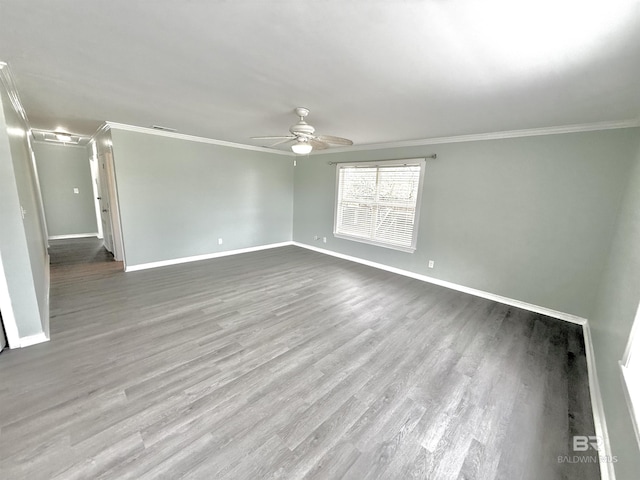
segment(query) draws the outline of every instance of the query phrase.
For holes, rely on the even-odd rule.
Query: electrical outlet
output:
[[[323,243],[325,243],[326,245],[327,241],[327,237],[323,237]]]
[[[294,158],[293,165],[294,167],[297,166],[297,162]]]
[[[317,240],[315,241],[319,240],[320,237],[318,235],[314,235],[314,240]]]
[[[218,245],[222,245],[223,244],[223,240],[222,238],[218,238]]]
[[[428,268],[434,268],[434,262],[433,260],[429,260],[428,263]]]
[[[79,188],[75,187],[73,189],[73,193],[75,194],[79,194]]]

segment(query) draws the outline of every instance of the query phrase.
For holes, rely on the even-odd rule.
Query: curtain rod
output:
[[[385,161],[389,161],[387,160],[364,160],[362,161],[352,161],[332,162],[328,162],[329,165],[335,165],[343,163],[351,164],[354,163],[377,163]],[[417,157],[419,158],[432,159],[436,159],[437,158],[437,154],[432,154],[432,155],[421,157]]]

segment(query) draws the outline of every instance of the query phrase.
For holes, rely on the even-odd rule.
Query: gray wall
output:
[[[36,176],[32,161],[30,148],[26,134],[16,133],[28,131],[28,127],[13,107],[4,86],[0,81],[0,252],[14,315],[16,319],[19,337],[23,337],[48,332],[48,272],[49,266],[43,217],[41,209]],[[25,213],[22,219],[21,206]]]
[[[293,237],[296,241],[431,276],[439,279],[583,317],[590,315],[606,259],[624,186],[636,154],[639,134],[638,128],[497,140],[317,155],[299,159],[295,172],[294,217]],[[429,155],[437,152],[437,160],[428,159],[422,200],[417,251],[406,253],[333,237],[336,168],[326,162],[412,158]],[[313,241],[314,235],[327,236],[328,244]],[[427,269],[428,259],[435,260],[435,269]]]
[[[234,148],[112,128],[111,132],[126,262],[127,266],[289,241],[292,234],[293,162],[291,157],[281,155]],[[223,245],[218,245],[217,238],[223,238]]]
[[[88,150],[83,147],[38,142],[33,145],[36,158],[38,172],[44,205],[46,222],[49,236],[80,234],[97,234],[97,227]],[[78,188],[80,193],[74,194],[74,188]]]
[[[640,301],[640,149],[638,149],[633,168],[629,175],[624,198],[619,214],[614,236],[596,305],[590,319],[597,369],[613,453],[619,457],[619,462],[615,467],[618,480],[636,479],[640,471],[640,453],[624,396],[618,363],[622,358],[626,347],[637,308]]]

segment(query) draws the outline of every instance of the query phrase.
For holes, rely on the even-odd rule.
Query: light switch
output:
[[[79,188],[75,187],[73,189],[73,193],[75,194],[79,194]]]

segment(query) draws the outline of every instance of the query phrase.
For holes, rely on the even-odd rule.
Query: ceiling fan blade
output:
[[[282,144],[291,142],[295,140],[297,138],[295,137],[286,137],[268,146],[270,147],[274,147]]]
[[[251,139],[258,140],[270,140],[288,139],[293,139],[297,138],[293,135],[290,135],[286,136],[264,136],[250,137]]]
[[[322,142],[337,145],[343,145],[347,146],[349,145],[353,145],[352,141],[348,139],[334,136],[326,135],[318,135],[320,136],[316,136],[316,139]]]
[[[310,139],[308,142],[313,148],[317,150],[321,150],[329,148],[329,145],[326,143],[317,139]]]

